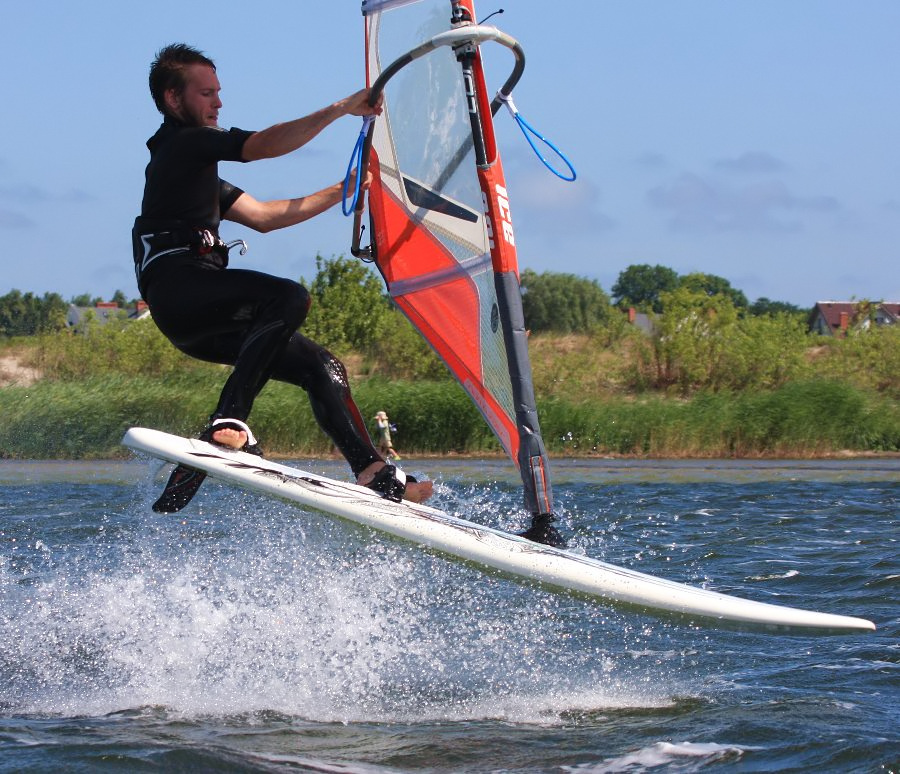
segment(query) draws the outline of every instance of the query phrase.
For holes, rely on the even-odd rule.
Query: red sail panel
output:
[[[477,405],[509,455],[516,460],[518,442],[514,420],[484,385],[484,353],[479,328],[482,302],[477,285],[440,240],[424,225],[411,219],[408,209],[381,183],[377,155],[373,152],[368,166],[374,173],[374,181],[370,190],[369,203],[374,242],[377,246],[377,263],[394,301],[441,358]]]

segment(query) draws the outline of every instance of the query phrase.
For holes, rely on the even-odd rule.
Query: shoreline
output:
[[[830,461],[872,459],[900,459],[900,452],[884,451],[886,452],[843,450],[833,452],[826,452],[814,454],[797,454],[789,455],[767,454],[730,455],[698,454],[647,455],[591,452],[583,453],[559,454],[549,451],[547,453],[550,460],[586,460],[584,459],[639,461],[692,461],[715,460],[749,461]],[[401,455],[401,463],[407,458],[427,460],[445,459],[509,459],[505,453],[493,451],[479,452],[415,452]],[[332,461],[343,461],[342,455],[337,452],[320,455],[305,454],[300,455],[275,452],[266,453],[266,458],[273,460],[310,459],[320,459]]]
[[[723,455],[711,453],[674,454],[632,454],[608,452],[558,453],[548,450],[547,455],[550,460],[596,460],[650,462],[654,461],[685,462],[719,461],[748,462],[791,462],[883,460],[900,460],[900,451],[843,450],[825,452],[780,454],[763,452],[741,455]],[[124,447],[105,454],[89,452],[79,457],[21,457],[0,453],[0,464],[7,462],[82,462],[127,460],[133,453]],[[408,459],[423,460],[505,460],[510,458],[503,452],[487,450],[475,452],[409,452],[401,455],[400,463]],[[274,461],[285,461],[303,459],[316,459],[332,462],[344,462],[343,456],[337,451],[325,453],[303,452],[283,452],[276,449],[266,450],[265,458]]]

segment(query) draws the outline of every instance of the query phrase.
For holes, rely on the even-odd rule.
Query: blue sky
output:
[[[522,268],[572,273],[598,280],[607,291],[628,264],[647,263],[722,275],[753,300],[761,296],[807,306],[820,299],[900,299],[900,101],[898,97],[900,5],[896,0],[655,0],[549,3],[533,0],[481,0],[478,15],[505,8],[492,22],[522,42],[528,63],[515,102],[524,116],[566,152],[579,171],[577,183],[563,183],[542,168],[505,112],[497,117]],[[358,0],[266,0],[258,4],[160,0],[136,5],[115,0],[1,2],[5,33],[0,55],[3,141],[0,145],[0,291],[111,296],[116,289],[135,297],[129,230],[139,207],[147,152],[144,143],[160,122],[145,85],[149,63],[158,47],[173,41],[191,42],[215,58],[223,88],[220,124],[256,129],[312,111],[359,88],[363,84],[362,23]],[[222,165],[222,175],[262,199],[300,195],[342,179],[359,123],[346,117],[293,156],[245,165]],[[315,276],[315,255],[349,255],[351,224],[337,208],[317,220],[265,236],[226,223],[222,236],[247,239],[251,251],[233,263],[295,278]],[[506,78],[510,58],[503,49],[485,54],[491,91]]]

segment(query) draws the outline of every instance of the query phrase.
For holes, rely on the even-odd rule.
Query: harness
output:
[[[136,219],[133,231],[133,248],[136,274],[139,285],[142,275],[153,262],[166,255],[188,253],[212,268],[224,269],[228,266],[230,250],[240,245],[240,255],[244,255],[248,249],[245,241],[240,239],[226,243],[215,233],[207,228],[181,226],[154,230],[152,224],[142,223],[143,218]]]

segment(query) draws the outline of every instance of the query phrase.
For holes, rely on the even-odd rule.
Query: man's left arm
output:
[[[241,155],[242,160],[250,161],[281,156],[291,152],[303,146],[316,136],[327,126],[342,116],[349,115],[363,116],[382,113],[381,100],[374,107],[369,105],[370,89],[363,89],[329,106],[302,118],[278,124],[252,134],[244,142]]]

